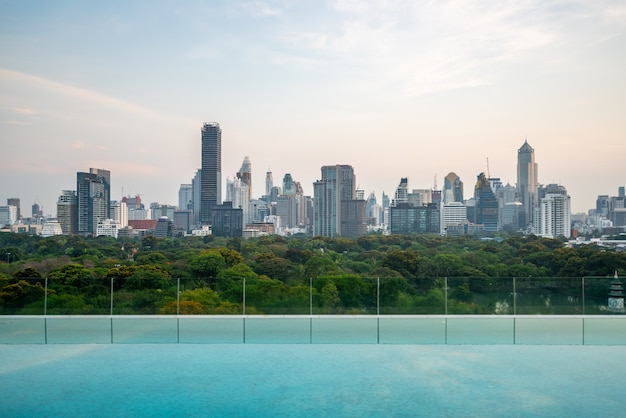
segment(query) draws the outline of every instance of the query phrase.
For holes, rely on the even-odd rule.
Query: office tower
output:
[[[215,206],[212,211],[212,217],[211,222],[213,235],[225,237],[243,237],[243,212],[241,208],[234,208],[231,201],[225,201],[223,204]]]
[[[535,230],[539,236],[550,238],[564,237],[571,238],[571,220],[570,197],[566,194],[548,194],[541,200],[540,205],[537,211],[538,218],[535,222]]]
[[[0,206],[0,228],[1,228],[7,225],[13,225],[17,220],[17,207],[12,205],[8,205],[6,206]]]
[[[249,214],[249,207],[250,197],[249,187],[240,177],[233,180],[226,179],[226,201],[232,202],[232,207],[237,208],[241,208],[243,212],[243,221],[246,223],[251,222]]]
[[[453,201],[451,202],[443,204],[441,212],[441,233],[445,234],[450,226],[460,225],[467,222],[467,208],[464,204],[460,202]]]
[[[526,227],[526,225],[520,225],[520,214],[523,210],[523,207],[517,196],[517,188],[507,183],[507,184],[499,188],[496,194],[498,202],[499,214],[499,224],[501,229],[507,227],[513,231],[517,231]]]
[[[110,219],[110,171],[91,168],[89,173],[81,172],[77,172],[77,187],[76,191],[77,195],[76,233],[82,235],[96,235],[98,222],[106,219]]]
[[[394,198],[392,202],[393,206],[403,203],[408,203],[408,178],[401,178],[400,182],[395,192]]]
[[[201,184],[201,169],[198,169],[192,181],[192,187],[193,199],[192,197],[193,204],[192,209],[194,216],[194,221],[199,224],[200,206]]]
[[[609,205],[609,195],[598,195],[598,196],[596,200],[596,214],[605,216],[608,215]]]
[[[444,203],[457,202],[463,202],[463,183],[455,172],[451,172],[444,178],[443,199]]]
[[[124,228],[128,226],[128,210],[126,202],[122,201],[112,201],[111,204],[110,211],[111,215],[111,219],[116,222],[119,226],[119,228]]]
[[[389,211],[390,215],[390,232],[393,234],[414,234],[439,233],[441,228],[441,216],[439,208],[436,203],[430,203],[423,205],[416,206],[409,203],[401,203],[390,207]]]
[[[294,195],[296,192],[295,183],[290,173],[286,173],[283,178],[283,185],[282,194],[285,195]]]
[[[179,189],[178,198],[178,210],[193,210],[193,188],[192,184],[181,184]]]
[[[266,173],[265,186],[265,195],[269,196],[273,187],[273,176],[271,171],[267,171]]]
[[[214,206],[221,204],[222,194],[221,185],[222,181],[221,176],[221,129],[218,123],[204,123],[201,132],[201,137],[202,141],[201,148],[201,154],[202,160],[201,167],[200,202],[200,215],[199,220],[201,224],[206,225],[211,223],[212,219],[212,210]]]
[[[61,227],[62,233],[65,235],[74,235],[76,232],[77,198],[76,191],[72,190],[63,190],[57,201],[57,219]]]
[[[158,238],[171,238],[173,234],[174,227],[173,222],[170,218],[166,216],[161,216],[157,221],[154,231],[154,236]]]
[[[618,189],[618,197],[624,198],[625,197],[625,187],[623,186],[619,186]]]
[[[32,216],[33,217],[42,217],[43,215],[43,211],[39,204],[35,203],[32,206],[32,212],[31,210]]]
[[[538,167],[535,162],[534,153],[534,149],[525,141],[518,151],[517,180],[517,184],[520,200],[523,204],[524,218],[522,221],[525,225],[533,225],[533,218],[534,210],[538,205]]]
[[[248,200],[252,199],[252,195],[251,164],[249,157],[245,156],[240,169],[236,174],[237,179],[242,180],[240,181],[248,186]]]
[[[20,205],[20,199],[15,197],[13,198],[8,198],[7,201],[7,205],[10,206],[15,206],[16,208],[16,214],[18,222],[21,218]]]
[[[475,207],[474,209],[475,223],[484,225],[485,231],[490,232],[494,232],[498,231],[498,202],[485,173],[480,173],[477,177],[477,182],[475,188]]]
[[[323,166],[321,170],[322,178],[314,183],[314,235],[334,237],[338,235],[343,236],[358,236],[364,234],[366,230],[365,209],[365,200],[355,200],[356,181],[353,169],[350,165],[336,165],[332,166]]]

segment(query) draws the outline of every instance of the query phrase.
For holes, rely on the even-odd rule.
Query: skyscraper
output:
[[[334,237],[338,235],[351,236],[358,236],[366,231],[365,208],[365,200],[355,200],[356,180],[352,166],[346,165],[335,165],[321,167],[322,178],[314,183],[314,235]]]
[[[266,173],[265,186],[265,195],[269,196],[273,187],[273,176],[271,171],[267,171]]]
[[[457,202],[463,202],[463,183],[455,172],[450,172],[444,179],[443,197],[444,203]]]
[[[538,219],[535,220],[535,230],[537,235],[548,238],[553,238],[562,237],[569,238],[571,235],[571,209],[570,196],[566,194],[547,194],[541,201],[538,211]]]
[[[201,131],[202,147],[202,151],[200,195],[200,223],[206,225],[212,223],[212,211],[213,207],[221,204],[222,195],[221,186],[222,181],[221,176],[221,129],[218,123],[204,123]]]
[[[532,225],[534,211],[538,206],[538,167],[534,157],[534,149],[525,141],[518,151],[517,182],[517,186],[520,199],[523,205],[524,218],[520,223],[527,225]]]
[[[20,199],[15,197],[13,198],[8,198],[7,201],[7,205],[16,207],[17,216],[17,220],[20,220],[21,218],[20,203]]]
[[[106,219],[110,219],[110,171],[106,170],[91,168],[89,173],[81,172],[77,173],[76,207],[77,211],[75,232],[81,235],[96,235],[98,222]]]
[[[484,224],[485,231],[491,232],[495,232],[499,230],[498,219],[498,202],[490,184],[489,180],[484,173],[480,173],[478,176],[475,188],[475,224]]]
[[[64,235],[75,235],[76,229],[77,201],[76,191],[72,190],[63,190],[57,201],[57,219]]]
[[[236,174],[237,179],[240,179],[242,183],[246,184],[248,187],[248,199],[252,199],[252,193],[251,166],[251,162],[248,156],[245,156],[240,169]]]

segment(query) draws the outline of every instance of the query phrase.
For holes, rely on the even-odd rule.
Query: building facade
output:
[[[90,172],[77,172],[76,206],[77,210],[75,231],[78,235],[90,236],[96,235],[98,223],[106,219],[110,219],[110,171],[106,170],[90,168]]]
[[[221,136],[222,132],[219,123],[204,123],[201,132],[201,160],[200,203],[200,213],[199,220],[201,224],[210,224],[212,220],[212,211],[213,207],[221,203],[222,195],[221,185],[222,181],[221,154]]]
[[[517,172],[517,183],[518,195],[523,206],[523,219],[520,221],[525,225],[533,225],[534,209],[538,207],[538,166],[535,162],[535,158],[534,149],[525,141],[518,151]]]
[[[351,211],[352,206],[348,203],[341,203],[355,200],[356,182],[353,168],[349,165],[334,165],[330,166],[323,166],[321,170],[322,178],[313,184],[314,188],[314,235],[318,235],[332,237],[341,236],[345,233],[352,234],[354,223],[362,223],[366,229],[365,208],[365,201],[361,199],[363,206],[363,219],[355,219],[350,217],[362,212]],[[344,226],[351,230],[342,231],[342,221]],[[345,213],[346,209],[350,212]]]

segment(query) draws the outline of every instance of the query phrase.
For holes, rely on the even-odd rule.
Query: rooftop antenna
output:
[[[491,178],[490,175],[489,160],[487,156],[486,160],[487,166],[487,176],[489,180]]]
[[[437,175],[435,172],[434,179],[434,190],[437,190]]]

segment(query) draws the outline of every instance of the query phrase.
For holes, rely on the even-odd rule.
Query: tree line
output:
[[[453,237],[418,235],[366,235],[356,239],[319,237],[289,238],[274,235],[248,239],[208,237],[122,239],[69,236],[42,237],[6,233],[0,235],[0,308],[0,314],[59,314],[127,314],[246,314],[371,313],[444,313],[443,309],[455,313],[507,313],[512,278],[524,279],[528,292],[559,294],[569,299],[577,297],[581,277],[612,277],[615,272],[626,275],[626,253],[590,245],[567,246],[565,241],[531,236],[513,236],[492,240],[482,240],[473,236]],[[606,294],[606,280],[586,290],[587,295],[601,302]]]

